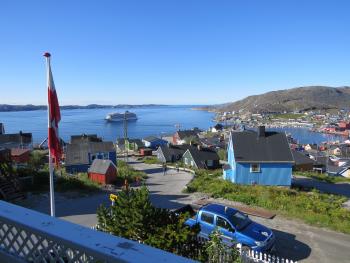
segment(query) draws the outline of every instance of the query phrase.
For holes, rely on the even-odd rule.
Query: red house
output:
[[[15,163],[20,164],[24,164],[29,162],[30,158],[30,152],[32,152],[28,149],[12,148],[11,151],[11,160]]]
[[[95,159],[91,165],[88,172],[88,176],[90,180],[97,182],[101,184],[112,184],[115,182],[117,174],[117,168],[116,166],[111,160]]]
[[[143,156],[151,156],[152,154],[152,149],[146,148],[141,148],[140,151],[140,155]]]

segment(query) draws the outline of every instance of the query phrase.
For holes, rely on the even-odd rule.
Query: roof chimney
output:
[[[258,137],[260,138],[261,137],[265,137],[265,126],[259,126],[258,129]]]

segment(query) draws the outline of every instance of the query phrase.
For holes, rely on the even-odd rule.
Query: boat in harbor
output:
[[[125,120],[127,121],[136,120],[137,120],[137,115],[134,113],[127,111],[123,112],[125,113],[110,113],[105,117],[105,121],[106,120],[110,122],[121,122]]]

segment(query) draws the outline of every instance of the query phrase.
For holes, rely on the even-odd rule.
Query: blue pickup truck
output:
[[[217,204],[210,204],[200,208],[195,217],[187,220],[185,224],[191,227],[198,223],[202,229],[198,236],[205,238],[208,238],[211,232],[216,228],[222,233],[221,240],[227,245],[231,246],[238,243],[241,243],[243,247],[248,247],[259,252],[264,252],[272,250],[274,248],[275,238],[273,232],[268,228],[249,219],[248,216],[237,210],[232,208]]]

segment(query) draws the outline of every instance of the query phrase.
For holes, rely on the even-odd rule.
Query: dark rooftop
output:
[[[115,167],[116,167],[112,161],[110,160],[95,159],[92,163],[89,169],[89,172],[102,174],[106,174],[107,171],[110,166],[111,165]]]
[[[285,163],[293,163],[294,161],[285,133],[271,132],[266,131],[258,133],[254,131],[247,130],[242,132],[236,132],[232,133],[232,138],[235,160],[238,162],[262,162]]]
[[[293,150],[291,151],[296,165],[307,164],[314,163],[314,160],[311,159],[303,153],[298,151]]]

